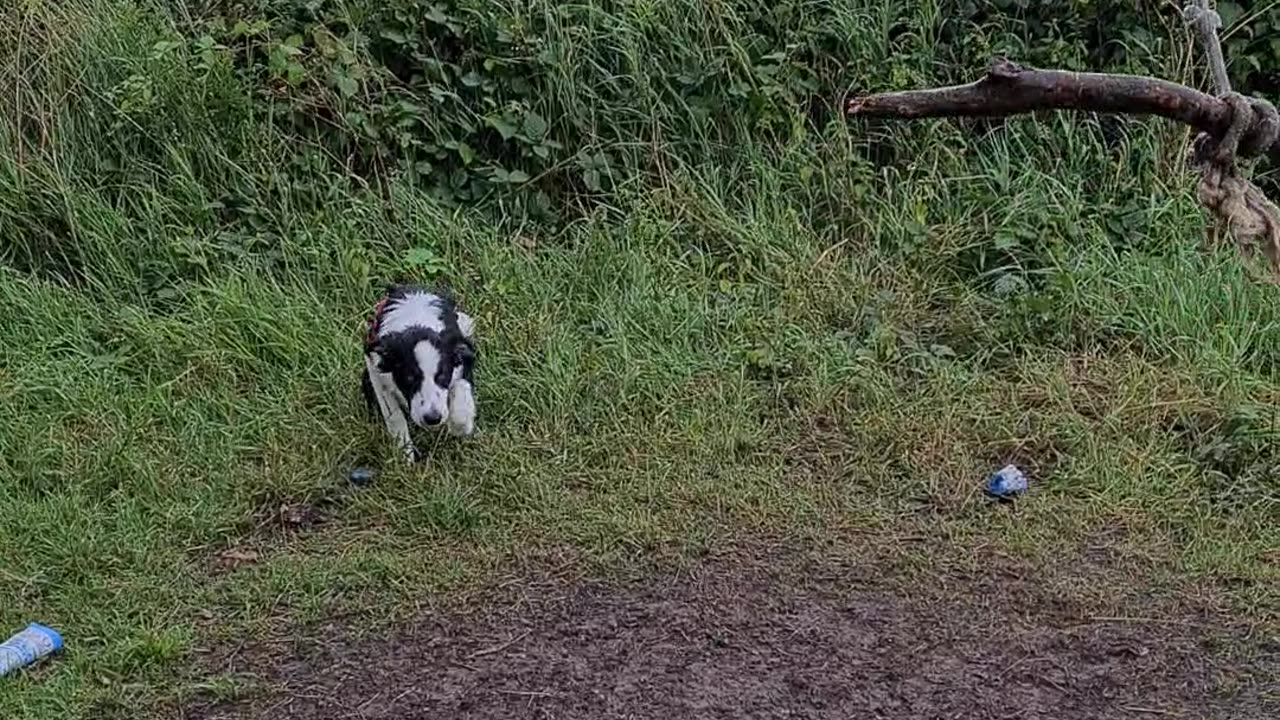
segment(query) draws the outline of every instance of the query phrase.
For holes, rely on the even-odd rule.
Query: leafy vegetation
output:
[[[958,2],[401,0],[18,0],[0,11],[0,136],[0,629],[47,621],[67,634],[66,656],[0,684],[0,717],[133,717],[201,692],[236,694],[244,682],[204,671],[200,649],[276,626],[374,606],[383,620],[409,612],[428,593],[483,578],[507,557],[569,550],[584,563],[618,567],[680,556],[749,534],[919,533],[940,539],[930,559],[999,551],[1067,569],[1101,541],[1160,581],[1202,583],[1250,618],[1277,620],[1280,295],[1246,278],[1229,251],[1202,248],[1204,223],[1183,160],[1186,129],[1158,122],[1087,116],[849,125],[836,113],[842,93],[971,79],[996,52],[1045,66],[1141,71],[1194,83],[1188,38],[1173,6],[1077,0]],[[361,405],[356,384],[360,324],[383,284],[393,276],[449,284],[479,320],[481,434],[468,444],[437,443],[425,467],[404,470]],[[1265,90],[1278,63],[1266,29],[1280,11],[1260,3],[1240,9],[1228,45],[1237,80]],[[984,472],[1012,457],[1033,469],[1033,492],[1015,513],[992,512],[975,491]],[[346,470],[365,462],[381,469],[367,491],[344,486]],[[1145,585],[1092,583],[1075,593],[1144,593]]]

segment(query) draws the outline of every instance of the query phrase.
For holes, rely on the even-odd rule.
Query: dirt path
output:
[[[429,615],[384,646],[361,640],[349,645],[341,629],[330,628],[283,651],[244,653],[237,667],[272,685],[268,693],[234,705],[195,705],[184,716],[200,720],[243,718],[279,720],[457,718],[662,718],[966,718],[1232,718],[1276,718],[1280,649],[1201,616],[1104,618],[1050,596],[1033,582],[1000,576],[939,578],[931,583],[884,583],[872,573],[827,567],[787,568],[763,561],[707,564],[692,574],[643,584],[545,583],[522,589],[523,595],[475,613]]]

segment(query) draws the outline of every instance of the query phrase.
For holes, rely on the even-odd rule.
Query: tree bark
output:
[[[1220,99],[1178,83],[1142,76],[1045,70],[1025,67],[1006,59],[997,59],[983,78],[971,84],[931,89],[900,91],[852,97],[845,108],[849,116],[899,118],[952,117],[1001,117],[1044,110],[1077,110],[1137,115],[1155,115],[1178,121],[1219,138],[1228,130],[1231,116],[1230,106]],[[1280,161],[1280,141],[1266,151],[1273,160]]]

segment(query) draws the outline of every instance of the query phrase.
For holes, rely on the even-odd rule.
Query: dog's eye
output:
[[[412,386],[420,383],[423,375],[419,367],[413,364],[410,364],[399,367],[399,375],[407,385]]]

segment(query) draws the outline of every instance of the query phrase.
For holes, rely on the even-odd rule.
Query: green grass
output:
[[[47,41],[43,51],[5,57],[46,71],[21,89],[51,133],[42,143],[4,123],[0,159],[0,629],[41,621],[64,631],[66,655],[0,683],[2,718],[126,717],[202,689],[231,694],[236,682],[196,671],[197,650],[273,627],[369,608],[381,621],[407,616],[438,593],[480,582],[510,558],[566,553],[588,567],[623,568],[658,562],[745,537],[828,538],[861,532],[887,543],[906,531],[938,537],[914,563],[955,551],[972,559],[985,547],[1054,566],[1100,542],[1154,575],[1218,587],[1231,605],[1252,618],[1276,621],[1280,516],[1280,290],[1248,279],[1233,255],[1200,250],[1203,220],[1176,159],[1181,134],[1162,124],[1137,125],[1114,152],[1079,117],[1017,122],[985,139],[943,122],[876,131],[904,157],[881,169],[868,162],[867,128],[835,126],[786,141],[746,141],[729,160],[681,163],[625,186],[561,230],[519,225],[492,208],[448,210],[405,182],[363,192],[346,177],[317,173],[314,196],[272,186],[272,159],[289,141],[248,113],[220,126],[235,78],[168,76],[200,92],[177,109],[163,132],[115,127],[54,91],[61,81],[86,105],[110,109],[121,66],[148,56],[151,36],[170,21],[145,5],[81,2],[59,9],[28,3],[4,17],[7,36]],[[479,434],[467,443],[431,442],[424,466],[406,470],[362,405],[357,386],[361,325],[384,281],[400,273],[446,280],[479,323]],[[1013,514],[989,506],[978,492],[983,475],[1013,456],[1035,471],[1033,490]],[[264,188],[254,225],[224,223],[206,207],[227,182]],[[113,185],[93,173],[140,136],[155,146]],[[327,520],[306,530],[279,527],[281,505],[316,504]],[[357,463],[380,468],[372,488],[349,488],[344,476]],[[259,552],[258,562],[230,566],[219,557],[228,548]],[[83,37],[53,32],[89,18],[103,21]],[[1141,595],[1139,582],[1079,591]]]

